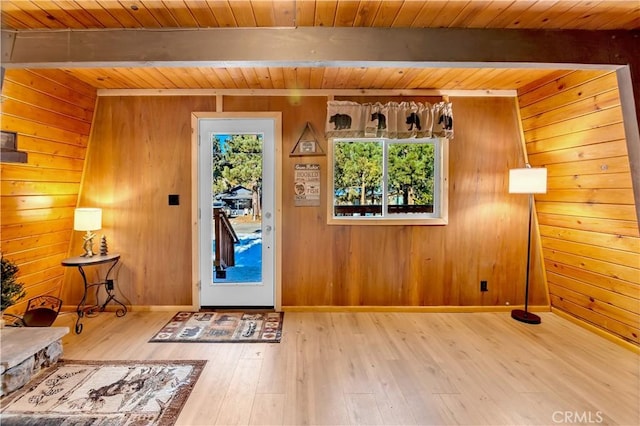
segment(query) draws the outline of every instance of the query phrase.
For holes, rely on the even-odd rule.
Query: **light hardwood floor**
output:
[[[506,313],[286,313],[281,344],[147,343],[152,335],[171,318],[174,312],[129,312],[124,318],[116,318],[113,312],[85,319],[82,335],[69,334],[63,340],[65,359],[206,359],[208,363],[180,415],[177,425],[353,425],[469,425],[640,424],[640,356],[551,313],[542,313],[542,325],[534,326],[517,323]],[[73,327],[74,314],[63,314],[55,324]]]

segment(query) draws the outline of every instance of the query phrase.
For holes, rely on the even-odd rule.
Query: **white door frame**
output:
[[[273,119],[275,126],[275,138],[274,142],[275,158],[274,170],[275,174],[274,203],[275,201],[274,220],[275,243],[274,262],[274,309],[278,312],[281,308],[281,286],[282,216],[282,116],[281,112],[192,112],[191,126],[192,130],[191,186],[192,206],[192,297],[192,309],[197,311],[201,308],[200,293],[201,280],[200,271],[200,257],[199,248],[201,221],[199,214],[199,172],[198,168],[199,150],[199,120],[209,118],[216,119]]]

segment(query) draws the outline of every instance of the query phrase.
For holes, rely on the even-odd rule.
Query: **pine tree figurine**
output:
[[[106,236],[104,235],[103,234],[101,238],[100,249],[100,255],[104,256],[108,254],[108,249],[107,245]]]

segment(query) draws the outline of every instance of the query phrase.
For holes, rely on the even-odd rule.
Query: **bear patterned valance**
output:
[[[441,102],[434,104],[413,102],[361,104],[349,101],[329,101],[328,106],[325,133],[327,138],[332,137],[375,137],[395,139],[422,137],[440,137],[453,138],[453,119],[452,106],[450,102]]]

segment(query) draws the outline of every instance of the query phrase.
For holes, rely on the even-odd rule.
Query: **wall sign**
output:
[[[298,140],[290,154],[291,157],[296,156],[314,156],[325,155],[318,141],[318,139],[313,128],[308,121]]]
[[[320,164],[295,164],[294,171],[294,206],[320,206]]]

